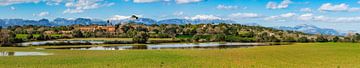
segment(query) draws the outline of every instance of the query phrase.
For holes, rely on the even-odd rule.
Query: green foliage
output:
[[[157,34],[150,34],[150,37],[153,38],[171,38],[171,35],[163,33],[159,33]]]
[[[232,35],[228,35],[227,37],[226,35],[225,41],[230,42],[253,42],[256,40],[253,38],[249,38],[243,37]]]
[[[177,35],[176,38],[183,39],[187,38],[191,38],[195,35]]]
[[[244,32],[239,32],[239,36],[244,37],[254,37],[256,35],[254,34],[256,33],[252,32],[244,31],[246,32],[242,31]]]
[[[309,38],[308,40],[307,37],[302,37],[298,39],[298,42],[310,42]]]
[[[41,39],[55,39],[68,37],[73,38],[105,38],[103,37],[110,38],[131,38],[136,36],[140,32],[146,32],[150,38],[170,38],[183,40],[190,41],[188,40],[195,41],[228,41],[233,42],[231,41],[248,42],[311,42],[323,42],[334,41],[334,42],[338,41],[349,42],[349,41],[356,42],[360,42],[360,34],[356,34],[352,36],[346,36],[348,37],[325,35],[319,35],[320,37],[316,38],[318,35],[309,34],[301,33],[303,32],[280,30],[259,26],[250,26],[238,24],[228,24],[224,23],[218,24],[190,24],[180,25],[172,24],[148,25],[132,23],[126,24],[119,24],[113,27],[115,28],[115,32],[105,30],[109,27],[108,26],[90,25],[83,25],[61,26],[56,27],[36,26],[12,26],[3,30],[8,30],[16,34],[16,39],[21,39],[24,41],[28,41],[37,40],[37,38],[41,36],[40,40]],[[53,31],[54,34],[45,35],[41,35],[45,31]],[[85,30],[81,31],[81,28],[92,28],[95,30]],[[71,30],[73,32],[67,32]],[[43,38],[48,37],[50,38]]]
[[[335,37],[331,40],[334,42],[339,42],[340,38],[336,36],[337,37]]]
[[[194,35],[192,38],[193,40],[198,41],[209,41],[212,37],[212,35]]]
[[[318,36],[316,39],[317,42],[328,42],[328,40],[322,36]]]
[[[137,32],[135,36],[133,38],[133,42],[138,43],[146,43],[147,42],[149,38],[149,34],[145,32]]]
[[[77,30],[73,32],[73,36],[76,37],[80,38],[84,37],[83,33],[81,31]]]

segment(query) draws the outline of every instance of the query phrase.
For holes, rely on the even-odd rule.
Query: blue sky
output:
[[[57,18],[93,18],[106,20],[109,19],[124,19],[134,14],[142,17],[151,18],[158,20],[174,18],[199,19],[224,19],[237,21],[239,23],[257,23],[264,26],[293,26],[301,24],[309,24],[318,26],[324,28],[330,28],[345,32],[352,31],[360,32],[360,0],[0,0],[0,18],[5,19],[13,18],[30,19],[36,20],[46,18],[51,20]]]

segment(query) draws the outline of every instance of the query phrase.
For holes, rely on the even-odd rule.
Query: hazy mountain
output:
[[[190,20],[192,24],[213,24],[226,23],[234,23],[236,22],[231,20],[227,20],[213,19],[211,20],[207,19],[203,20],[205,19],[198,19],[194,20]]]
[[[262,26],[256,23],[246,23],[241,25],[253,26]]]
[[[19,26],[26,25],[38,25],[47,26],[51,26],[51,24],[48,19],[42,19],[37,21],[35,20],[31,20],[17,19],[3,19],[0,21],[1,25],[1,26],[5,27],[10,26],[21,25]]]
[[[212,23],[210,24],[226,23],[235,23],[235,21],[229,20],[212,19],[205,20],[201,19],[189,20],[191,19],[168,19],[157,21],[153,19],[147,18],[139,18],[135,20],[128,19],[118,20],[111,20],[111,23],[116,24],[127,23],[131,22],[145,24],[149,25],[154,24],[190,24],[188,23],[195,24],[205,24]]]
[[[56,18],[55,20],[54,18],[53,24],[62,26],[74,24],[72,20],[70,20],[63,18]]]
[[[157,23],[160,24],[187,24],[191,22],[191,21],[184,19],[164,19],[166,20],[161,20]]]
[[[96,24],[103,25],[107,24],[107,22],[99,19],[90,19],[84,18],[70,19],[60,18],[56,18],[52,23],[57,25],[60,26],[72,25],[76,24],[87,25]]]
[[[118,24],[131,23],[144,24],[150,25],[151,24],[157,23],[157,21],[149,18],[139,18],[135,20],[133,19],[128,18],[130,19],[115,20],[111,20],[111,23],[114,24]]]
[[[162,20],[157,23],[162,24],[212,24],[227,23],[235,23],[235,21],[229,20],[214,19],[193,19],[195,20],[191,19],[164,19],[166,20]]]
[[[332,29],[324,28],[320,28],[316,26],[312,25],[302,24],[303,25],[299,25],[292,27],[282,26],[278,27],[274,27],[274,28],[284,30],[285,30],[300,31],[306,33],[315,34],[319,34],[334,35],[344,35],[344,33],[341,33],[336,30]]]
[[[5,20],[4,22],[1,18],[0,21],[0,26],[3,27],[5,26]]]

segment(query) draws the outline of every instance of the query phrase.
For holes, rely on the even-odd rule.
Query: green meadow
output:
[[[91,50],[44,50],[34,49],[40,47],[0,47],[0,51],[18,51],[43,52],[52,53],[55,55],[41,56],[0,56],[0,68],[70,68],[144,68],[142,67],[151,68],[198,68],[360,68],[360,44],[358,43],[295,43],[297,44],[278,46],[261,46],[249,48],[240,48],[218,49],[176,49],[154,50],[123,50],[113,51]]]
[[[22,39],[26,39],[28,36],[28,34],[16,34],[16,37],[14,38]],[[51,37],[62,37],[64,35],[60,34],[50,34]],[[35,37],[36,38],[40,36],[40,34],[32,34],[34,38]]]

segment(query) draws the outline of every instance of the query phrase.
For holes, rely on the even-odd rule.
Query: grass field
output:
[[[159,67],[167,68],[171,67],[172,68],[221,68],[243,67],[248,68],[360,68],[360,43],[296,43],[298,44],[279,46],[266,46],[250,48],[217,49],[186,49],[164,50],[135,50],[113,51],[88,51],[66,50],[37,50],[32,47],[14,48],[16,47],[0,47],[0,51],[34,51],[43,52],[54,53],[54,55],[46,56],[4,56],[0,57],[0,68],[11,68],[15,67],[26,68],[144,68],[142,67],[151,68],[161,68]]]
[[[16,34],[16,38],[20,39],[24,39],[27,38],[28,34]],[[62,37],[64,35],[60,34],[52,34],[49,36],[56,37]],[[41,35],[39,34],[33,34],[33,37],[39,37]]]

